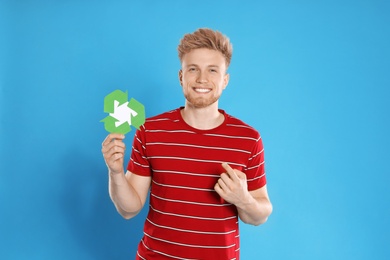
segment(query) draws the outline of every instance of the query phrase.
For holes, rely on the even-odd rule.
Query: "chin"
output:
[[[192,107],[199,108],[205,108],[210,106],[214,104],[218,101],[218,99],[208,100],[195,100],[187,99],[187,101]]]

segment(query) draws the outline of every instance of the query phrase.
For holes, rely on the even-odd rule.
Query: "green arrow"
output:
[[[131,125],[138,129],[139,129],[142,124],[144,124],[145,120],[145,109],[143,105],[144,104],[142,104],[133,98],[132,97],[128,104],[128,107],[138,113],[137,116],[133,117],[131,120]]]
[[[104,112],[109,113],[113,113],[114,111],[114,102],[115,100],[119,102],[119,106],[120,105],[128,101],[128,92],[123,92],[120,90],[116,90],[112,92],[104,98]]]
[[[105,130],[111,133],[116,133],[125,134],[131,131],[130,125],[126,124],[123,124],[117,127],[115,126],[115,122],[119,121],[118,120],[110,116],[108,116],[99,122],[104,122]]]

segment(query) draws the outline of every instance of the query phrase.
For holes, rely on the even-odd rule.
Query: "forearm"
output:
[[[257,226],[266,222],[269,216],[272,212],[272,205],[268,199],[264,198],[260,199],[256,199],[249,195],[247,201],[241,203],[237,205],[236,205],[238,212],[239,218],[245,223],[255,225]]]
[[[143,206],[142,202],[134,188],[130,184],[127,180],[124,173],[122,174],[111,174],[109,171],[109,193],[110,197],[114,204],[117,210],[124,218],[129,219],[137,215]]]

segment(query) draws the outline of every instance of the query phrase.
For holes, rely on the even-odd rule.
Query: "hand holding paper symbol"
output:
[[[145,121],[145,109],[143,105],[139,102],[133,98],[128,102],[128,95],[127,91],[123,92],[119,90],[115,90],[109,94],[104,98],[104,112],[109,113],[109,116],[100,121],[105,123],[105,128],[108,132],[112,133],[116,133],[125,134],[131,131],[131,125],[138,129]]]

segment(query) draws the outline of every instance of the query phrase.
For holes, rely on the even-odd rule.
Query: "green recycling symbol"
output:
[[[131,131],[131,125],[138,129],[145,121],[145,109],[143,105],[132,97],[130,101],[128,101],[128,93],[120,90],[116,90],[108,94],[104,99],[104,112],[110,114],[99,122],[104,122],[105,128],[108,132],[112,133],[116,133],[125,134]]]

